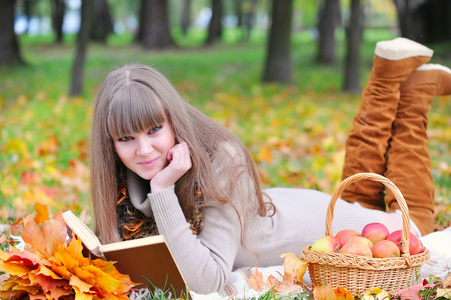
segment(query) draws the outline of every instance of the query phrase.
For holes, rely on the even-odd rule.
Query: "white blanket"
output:
[[[429,277],[430,275],[434,275],[443,279],[451,269],[451,226],[445,230],[429,234],[420,238],[424,246],[430,250],[431,256],[429,261],[422,266],[420,275],[415,281]],[[254,296],[258,297],[264,293],[254,291],[246,281],[252,274],[255,268],[247,269],[242,268],[232,272],[225,290],[228,295],[221,295],[217,293],[206,295],[200,295],[193,292],[193,300],[211,300],[228,299],[232,296],[236,299],[252,298]],[[257,268],[262,274],[265,281],[271,274],[281,281],[284,270],[282,266],[272,266],[274,267]],[[304,283],[310,286],[311,282],[308,272],[304,275]]]

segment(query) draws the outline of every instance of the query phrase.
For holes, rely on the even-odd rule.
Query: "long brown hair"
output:
[[[202,113],[182,98],[171,84],[160,72],[148,66],[139,64],[127,64],[112,71],[106,76],[98,91],[94,108],[91,138],[91,187],[96,227],[96,232],[104,244],[119,241],[120,237],[117,230],[116,199],[118,188],[117,171],[124,166],[114,151],[113,138],[136,132],[140,132],[153,126],[157,126],[167,119],[171,124],[176,137],[182,138],[189,146],[192,163],[192,168],[176,182],[175,191],[185,215],[188,219],[194,208],[194,192],[196,188],[202,189],[204,197],[223,203],[231,204],[237,212],[242,228],[241,239],[242,245],[244,241],[247,210],[254,207],[262,217],[267,214],[268,208],[264,201],[257,169],[249,153],[239,139],[222,126]],[[225,143],[235,150],[230,155],[239,154],[241,163],[227,168],[228,178],[235,178],[241,172],[246,172],[252,180],[249,190],[256,193],[251,199],[257,199],[255,203],[236,203],[230,197],[230,192],[233,188],[233,184],[228,184],[229,188],[221,188],[214,175],[213,163],[218,148]],[[228,151],[220,151],[222,155]]]

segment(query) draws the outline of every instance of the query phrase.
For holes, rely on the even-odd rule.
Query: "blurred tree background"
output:
[[[89,138],[91,110],[97,87],[105,74],[113,68],[127,62],[142,62],[157,67],[167,76],[186,99],[238,135],[249,149],[259,167],[265,186],[300,186],[332,192],[340,180],[345,141],[352,118],[358,107],[359,95],[371,69],[375,43],[380,40],[403,36],[425,44],[435,51],[432,62],[451,65],[451,0],[131,0],[0,0],[0,217],[12,218],[34,209],[34,203],[41,203],[54,209],[62,207],[85,213],[89,222]],[[449,114],[451,106],[447,96],[435,101],[430,117],[431,154],[437,189],[438,214],[437,227],[449,224],[449,206],[451,185],[450,128]]]

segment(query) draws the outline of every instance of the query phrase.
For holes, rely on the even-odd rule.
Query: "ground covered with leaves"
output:
[[[332,193],[340,182],[345,150],[345,141],[351,127],[351,121],[358,108],[361,96],[341,92],[342,64],[326,67],[314,63],[314,42],[300,35],[293,46],[294,83],[287,85],[263,85],[260,81],[264,57],[264,42],[258,41],[247,44],[226,44],[206,49],[187,48],[166,52],[146,52],[135,46],[122,45],[111,47],[96,44],[90,48],[85,73],[85,93],[79,97],[69,98],[67,94],[74,45],[54,45],[44,42],[24,41],[24,56],[29,65],[10,69],[0,69],[0,224],[13,222],[30,214],[42,213],[47,210],[53,215],[59,211],[70,209],[89,225],[93,224],[89,190],[89,160],[90,130],[93,102],[97,87],[104,75],[114,67],[125,62],[135,61],[149,64],[161,70],[187,100],[237,135],[248,148],[258,167],[265,187],[284,186],[310,188]],[[436,186],[436,206],[435,225],[438,230],[451,226],[451,98],[447,96],[434,99],[429,118],[430,153],[432,160],[432,171]],[[366,81],[371,67],[374,44],[380,38],[391,38],[390,33],[377,33],[372,37],[367,37],[363,48],[362,87]],[[451,65],[451,59],[438,53],[432,62]]]

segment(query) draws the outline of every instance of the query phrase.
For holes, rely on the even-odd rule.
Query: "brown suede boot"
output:
[[[409,215],[423,235],[433,232],[434,193],[435,187],[431,172],[431,162],[428,150],[427,124],[428,120],[427,115],[430,109],[432,101],[435,96],[451,94],[451,69],[440,65],[427,64],[414,71],[400,87],[401,94],[395,120],[393,126],[393,135],[387,157],[387,169],[385,176],[394,182],[403,195],[409,208]],[[399,208],[394,196],[391,192],[387,191],[386,200],[390,212]]]
[[[346,153],[342,176],[343,179],[360,172],[371,172],[383,175],[386,168],[386,160],[385,156],[392,133],[392,124],[395,118],[399,99],[399,86],[416,68],[429,61],[433,54],[432,50],[416,42],[403,38],[397,38],[390,41],[381,41],[376,45],[372,71],[367,87],[363,90],[362,99],[359,110],[353,120],[353,126],[346,143]],[[363,181],[356,184],[352,184],[341,194],[341,198],[349,202],[357,202],[368,208],[386,210],[383,185],[377,182],[369,181]]]

